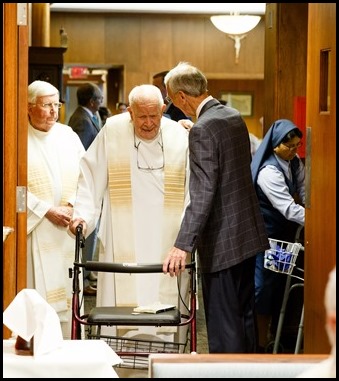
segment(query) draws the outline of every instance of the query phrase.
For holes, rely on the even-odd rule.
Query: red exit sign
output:
[[[71,77],[74,78],[87,78],[88,74],[88,70],[87,67],[72,67],[71,70]]]

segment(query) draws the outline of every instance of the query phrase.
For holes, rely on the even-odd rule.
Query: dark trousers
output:
[[[85,240],[85,245],[83,249],[82,250],[82,256],[83,256],[82,260],[87,262],[88,261],[93,261],[94,259],[94,254],[96,249],[97,239],[97,229],[95,229]],[[83,271],[84,283],[84,287],[85,287],[89,284],[88,277],[90,273],[91,272],[84,269]]]
[[[213,273],[207,273],[201,274],[202,286],[209,348],[209,353],[255,353],[257,350],[257,328],[255,310],[255,293],[254,284],[255,256],[254,256],[228,269]]]

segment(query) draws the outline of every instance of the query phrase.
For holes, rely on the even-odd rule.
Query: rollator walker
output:
[[[81,316],[80,283],[79,277],[82,276],[82,270],[102,272],[138,274],[163,273],[161,264],[149,264],[113,263],[94,261],[81,262],[80,250],[85,244],[82,228],[80,224],[76,230],[75,255],[73,270],[71,269],[73,280],[72,313],[72,326],[71,339],[82,339],[82,324],[86,327],[85,339],[104,339],[124,361],[123,365],[135,367],[148,363],[148,357],[150,353],[178,353],[184,351],[187,343],[177,343],[160,341],[133,340],[125,337],[101,335],[102,326],[153,326],[157,327],[168,326],[189,326],[189,344],[190,352],[196,352],[197,343],[196,332],[196,265],[194,252],[189,263],[185,266],[189,274],[189,305],[184,304],[185,310],[181,311],[176,307],[159,313],[134,313],[135,306],[128,307],[110,306],[99,306],[92,308],[90,312]]]

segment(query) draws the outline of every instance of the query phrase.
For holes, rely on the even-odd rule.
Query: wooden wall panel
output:
[[[64,27],[68,37],[68,50],[65,52],[64,57],[65,62],[69,62],[71,60],[83,66],[84,63],[93,64],[100,63],[104,63],[105,59],[105,50],[110,48],[111,44],[111,40],[105,40],[105,19],[101,15],[88,13],[82,14],[81,19],[74,20],[74,17],[59,17],[55,21],[51,12],[51,28],[50,47],[61,47],[59,31],[61,27]]]
[[[278,89],[279,97],[279,114],[293,120],[293,104],[295,96],[306,96],[307,45],[307,34],[308,12],[308,7],[307,3],[295,3],[292,10],[290,4],[280,4],[279,20],[279,45],[281,50],[279,54],[279,63],[280,73]]]
[[[308,3],[297,3],[293,4],[281,3],[267,3],[266,8],[265,51],[265,98],[264,131],[267,131],[274,121],[281,118],[293,120],[294,103],[294,97],[306,95],[307,40]]]
[[[205,72],[205,62],[208,33],[210,29],[206,28],[206,24],[202,18],[178,18],[172,17],[172,33],[168,39],[168,43],[172,44],[174,53],[170,63],[169,69],[171,68],[181,61],[189,62]],[[212,24],[212,28],[214,28]]]
[[[203,53],[205,71],[209,73],[231,73],[236,76],[243,76],[245,72],[253,76],[263,75],[264,65],[264,53],[263,53],[265,41],[265,25],[264,18],[262,18],[257,27],[248,33],[241,41],[241,45],[238,64],[235,63],[235,55],[234,40],[229,37],[225,34],[217,29],[212,24],[212,29],[210,25],[211,23],[208,18],[205,23],[207,33],[205,35],[205,50]]]
[[[244,119],[250,132],[254,134],[259,138],[263,138],[263,129],[261,124],[259,120],[264,114],[264,80],[236,80],[208,79],[208,85],[209,93],[216,98],[219,99],[222,91],[227,92],[248,92],[253,94],[253,101],[252,108],[253,112],[252,116],[244,117]]]
[[[149,82],[153,73],[172,68],[180,61],[188,61],[197,66],[209,77],[225,79],[241,78],[263,79],[264,65],[264,38],[265,30],[263,21],[242,40],[239,65],[235,64],[234,42],[213,26],[208,16],[200,15],[168,15],[120,14],[108,13],[103,14],[51,12],[51,46],[56,47],[60,45],[59,36],[59,27],[64,25],[69,37],[69,47],[64,56],[64,64],[95,65],[103,67],[121,66],[125,68],[125,78],[124,99],[135,84]]]
[[[31,9],[32,13],[32,20],[34,20],[34,23],[32,23],[32,46],[43,47],[49,47],[50,41],[50,10],[49,3],[32,3]]]
[[[140,29],[139,33],[140,37],[140,43],[138,49],[140,49],[140,60],[134,71],[136,72],[140,71],[140,69],[149,67],[150,60],[154,60],[157,64],[158,69],[157,72],[159,72],[167,69],[173,60],[176,48],[171,39],[166,40],[165,36],[169,36],[173,35],[173,24],[170,18],[161,16],[157,17],[150,15],[146,15],[142,17],[141,16],[139,25]],[[132,53],[126,49],[125,55],[121,57],[122,62]],[[128,78],[128,67],[126,67],[126,75]],[[152,36],[152,41],[150,44],[149,36]],[[147,72],[150,70],[144,70]],[[124,27],[126,28],[126,23]]]
[[[126,70],[131,71],[140,71],[141,53],[140,47],[141,41],[141,21],[139,18],[124,16],[119,19],[115,19],[114,22],[110,22],[109,16],[105,20],[105,35],[107,43],[103,43],[105,51],[105,59],[104,64],[122,66],[126,67]],[[124,58],[127,54],[131,54],[134,58],[130,60],[125,60]],[[65,64],[71,61],[67,60]],[[125,27],[127,23],[128,28]]]
[[[265,29],[265,74],[264,72],[265,86],[264,101],[266,106],[264,112],[264,129],[265,133],[269,129],[271,125],[276,119],[278,112],[279,103],[276,101],[277,97],[277,92],[279,67],[278,62],[279,56],[276,52],[276,44],[278,44],[278,28],[273,26],[277,26],[278,13],[277,8],[279,3],[267,3],[266,8],[266,16],[265,20],[266,24]]]

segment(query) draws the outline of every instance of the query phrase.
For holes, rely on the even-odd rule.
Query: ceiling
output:
[[[202,4],[194,3],[140,3],[90,3],[86,4],[70,3],[51,3],[50,8],[51,11],[60,12],[104,12],[127,13],[167,13],[180,14],[230,14],[230,12],[238,12],[241,14],[254,14],[261,15],[265,14],[266,3],[206,3]]]

